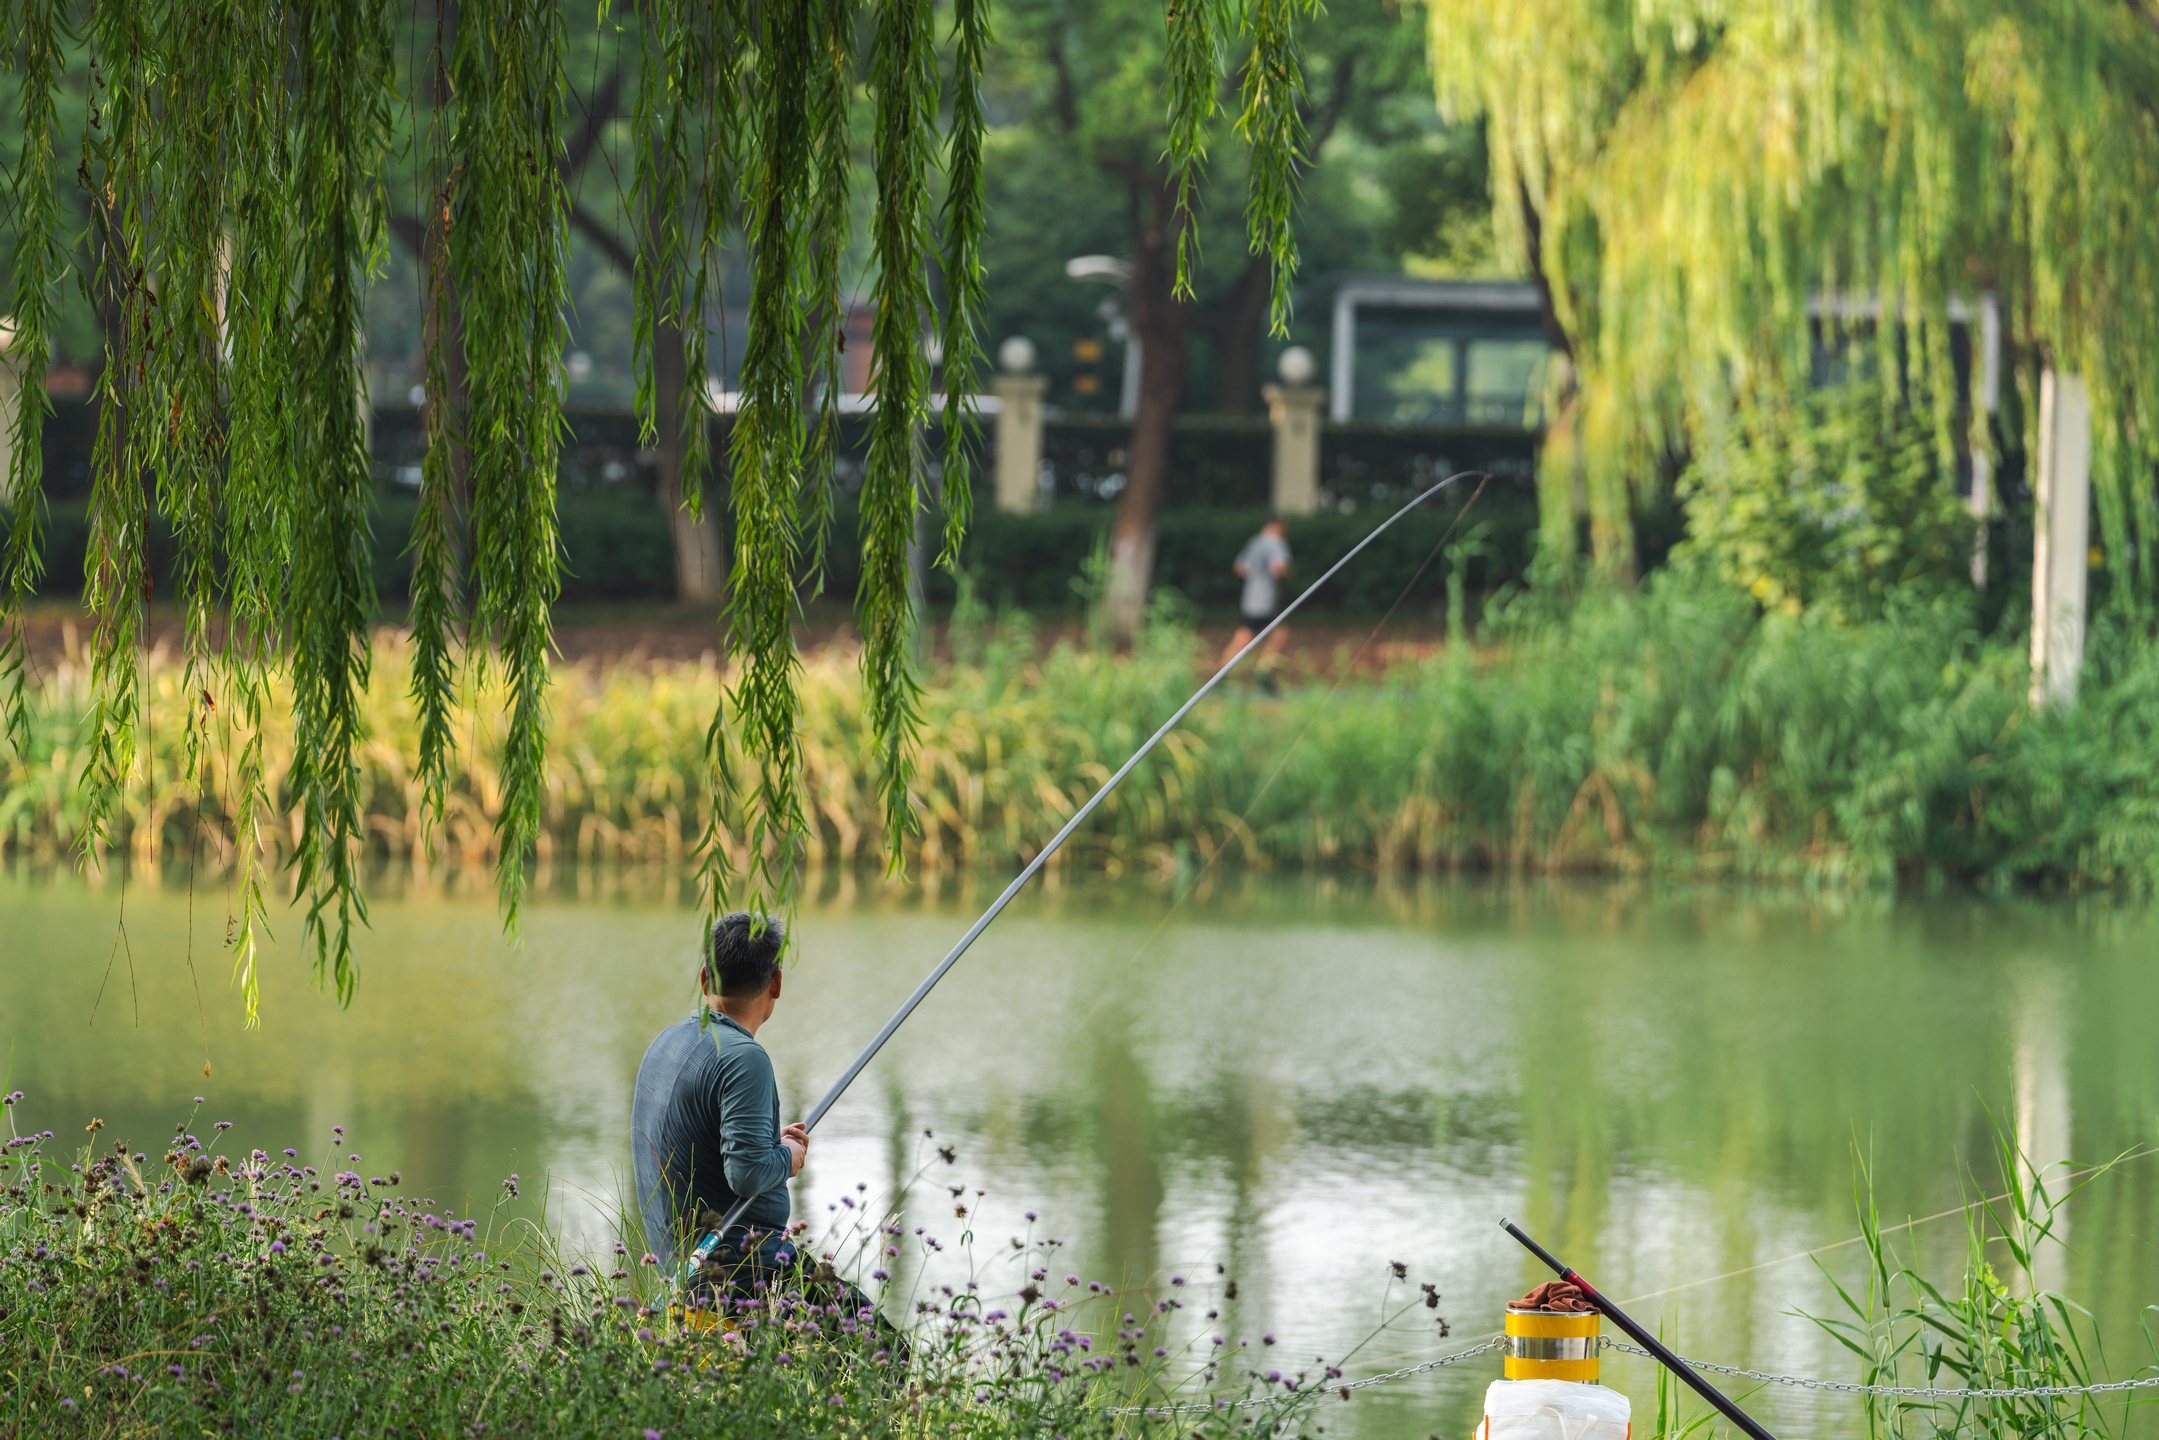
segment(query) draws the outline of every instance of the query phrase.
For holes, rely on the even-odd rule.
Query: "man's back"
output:
[[[702,1030],[695,1015],[663,1030],[648,1048],[637,1074],[632,1116],[635,1183],[649,1248],[666,1263],[676,1259],[680,1236],[693,1228],[700,1210],[726,1211],[743,1195],[756,1196],[742,1223],[768,1233],[785,1231],[790,1209],[785,1183],[792,1171],[791,1153],[781,1144],[777,1087],[769,1058],[750,1032],[724,1014],[713,1013]]]

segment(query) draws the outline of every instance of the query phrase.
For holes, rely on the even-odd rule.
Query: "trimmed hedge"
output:
[[[1461,466],[1489,468],[1496,476],[1456,539],[1474,541],[1467,583],[1482,592],[1524,575],[1535,545],[1534,436],[1519,431],[1429,430],[1329,425],[1322,441],[1323,484],[1348,507],[1290,520],[1289,538],[1301,578],[1313,578],[1412,491]],[[1056,498],[1040,513],[1019,517],[995,511],[988,481],[993,426],[986,426],[974,523],[961,562],[985,602],[1046,614],[1070,613],[1088,557],[1107,535],[1129,426],[1111,417],[1065,416],[1048,425],[1046,457],[1056,476]],[[634,417],[610,412],[572,412],[564,453],[558,511],[564,555],[562,600],[577,604],[672,599],[673,544],[653,495],[653,456],[639,448]],[[1229,566],[1264,518],[1270,436],[1263,419],[1193,416],[1179,423],[1168,506],[1159,520],[1156,579],[1212,614],[1235,610],[1241,585]],[[403,601],[409,586],[408,539],[416,502],[411,485],[424,444],[415,410],[385,405],[375,412],[374,444],[380,488],[374,524],[374,579],[384,601]],[[87,542],[87,444],[93,408],[73,403],[60,406],[47,430],[48,495],[52,498],[44,593],[79,594]],[[1426,560],[1457,512],[1448,504],[1404,519],[1312,607],[1341,614],[1385,610]],[[837,508],[825,593],[850,597],[859,578],[855,507],[844,497]],[[1638,531],[1645,568],[1658,563],[1682,531],[1676,510],[1639,516]],[[158,591],[169,596],[176,551],[168,528],[153,518],[147,544]],[[1443,596],[1448,561],[1439,555],[1418,588],[1423,603]],[[932,605],[952,604],[958,590],[951,574],[933,570],[928,587]],[[724,426],[715,425],[716,453],[724,453]]]
[[[1069,613],[1078,605],[1078,586],[1090,555],[1106,540],[1113,507],[1070,504],[1023,517],[980,508],[962,551],[962,564],[984,602],[1042,614]],[[578,604],[673,599],[673,550],[665,517],[650,498],[631,490],[560,495],[558,510],[563,548],[562,600]],[[1229,567],[1267,514],[1261,509],[1168,511],[1159,519],[1156,579],[1210,613],[1235,609],[1242,586]],[[1432,553],[1458,512],[1448,504],[1404,517],[1310,608],[1341,613],[1375,613],[1388,607],[1430,557],[1418,594],[1427,603],[1443,595],[1448,559]],[[1468,543],[1467,578],[1471,589],[1484,592],[1524,574],[1534,550],[1536,510],[1526,484],[1495,481],[1455,535],[1453,543]],[[1387,511],[1370,503],[1350,513],[1326,512],[1288,520],[1298,582],[1311,579],[1368,532]],[[388,489],[378,497],[373,527],[374,584],[384,601],[401,602],[409,592],[408,539],[417,503],[409,492]],[[44,594],[80,594],[89,533],[86,501],[68,500],[51,505]],[[825,593],[849,597],[859,577],[855,507],[846,501],[837,508]],[[169,597],[177,551],[169,527],[153,518],[147,544],[158,593]],[[932,605],[950,605],[958,592],[953,575],[933,569],[928,589]],[[1671,539],[1649,536],[1647,559],[1659,558]]]

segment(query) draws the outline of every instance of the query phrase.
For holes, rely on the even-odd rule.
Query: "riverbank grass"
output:
[[[1562,604],[1531,591],[1492,606],[1476,635],[1375,678],[1366,668],[1306,676],[1276,698],[1239,680],[1197,710],[1100,809],[1054,863],[1115,874],[1184,874],[1209,862],[1407,874],[1457,871],[1644,874],[1841,887],[1965,884],[1994,889],[2159,890],[2159,646],[2143,626],[2102,614],[2091,629],[2079,702],[2033,713],[2021,630],[1984,633],[1970,594],[1899,592],[1871,619],[1763,612],[1751,598],[1699,573],[1672,567],[1633,594],[1595,593]],[[1159,616],[1129,651],[1037,638],[1023,615],[956,625],[952,656],[926,688],[907,862],[914,874],[1022,864],[1189,693],[1211,660],[1188,627]],[[689,871],[707,827],[706,732],[727,674],[711,662],[557,666],[536,863]],[[191,860],[203,876],[235,863],[242,835],[257,834],[273,860],[290,859],[301,821],[286,805],[295,753],[285,728],[262,736],[272,813],[256,831],[241,812],[236,712],[163,660],[148,667],[141,760],[111,834],[139,864]],[[356,782],[371,860],[418,870],[495,863],[508,696],[484,687],[465,697],[441,829],[424,826],[409,646],[385,632],[374,654]],[[831,646],[804,660],[801,727],[805,860],[816,869],[881,863],[880,774],[863,713],[858,657]],[[0,752],[0,853],[52,862],[78,846],[88,824],[79,786],[94,697],[82,669],[58,665],[36,692],[30,749]],[[730,814],[717,829],[741,870],[745,832]]]
[[[856,1223],[800,1284],[732,1303],[724,1327],[683,1323],[653,1258],[622,1242],[595,1261],[562,1254],[542,1224],[500,1220],[504,1205],[466,1216],[406,1189],[399,1174],[369,1174],[354,1138],[336,1131],[321,1155],[220,1152],[221,1124],[195,1135],[192,1116],[159,1146],[99,1134],[78,1150],[47,1131],[10,1140],[0,1210],[0,1435],[219,1435],[355,1440],[413,1436],[688,1437],[695,1435],[965,1437],[1198,1435],[1279,1417],[1304,1401],[1297,1377],[1245,1376],[1238,1411],[1150,1416],[1148,1407],[1191,1401],[1223,1379],[1216,1351],[1194,1358],[1150,1349],[1179,1300],[1173,1292],[1117,1325],[1112,1310],[1136,1302],[1049,1272],[1054,1243],[1019,1242],[1031,1279],[1001,1300],[973,1283],[919,1294],[896,1331],[856,1292],[831,1284],[830,1261],[853,1262],[874,1285],[903,1241],[898,1222]],[[497,1200],[514,1200],[520,1180],[510,1176]],[[1172,1366],[1186,1388],[1169,1393]]]

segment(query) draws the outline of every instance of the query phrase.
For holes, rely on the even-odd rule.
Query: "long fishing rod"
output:
[[[1263,643],[1295,610],[1391,526],[1428,499],[1464,479],[1485,473],[1467,470],[1453,475],[1426,489],[1386,519],[1294,599],[1207,680],[1157,729],[1058,831],[972,925],[870,1041],[815,1106],[803,1123],[806,1131],[814,1128],[885,1044],[982,933],[1138,764],[1251,652]],[[724,1218],[714,1237],[724,1237],[758,1196],[740,1197]]]
[[[1499,1221],[1503,1229],[1565,1281],[1577,1287],[1585,1297],[1678,1378],[1686,1383],[1754,1440],[1776,1440],[1772,1434],[1720,1390],[1699,1376],[1665,1345],[1589,1283],[1508,1220]]]

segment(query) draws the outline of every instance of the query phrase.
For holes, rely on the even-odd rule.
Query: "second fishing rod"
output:
[[[1285,606],[1255,637],[1225,662],[1089,797],[965,932],[830,1087],[802,1122],[807,1130],[813,1130],[872,1059],[988,927],[1107,798],[1201,701],[1271,636],[1299,608],[1397,522],[1435,496],[1465,480],[1485,475],[1480,470],[1455,473],[1431,486],[1392,513]],[[718,1227],[697,1248],[701,1252],[709,1249],[738,1224],[743,1214],[758,1196],[738,1198]]]

